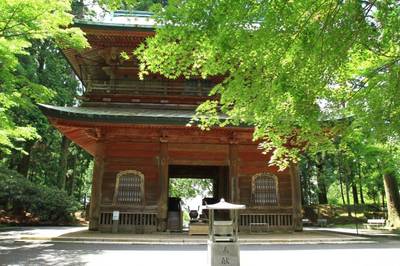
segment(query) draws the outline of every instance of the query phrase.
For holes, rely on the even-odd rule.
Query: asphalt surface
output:
[[[169,265],[178,266],[182,265],[199,266],[207,265],[207,247],[203,245],[142,245],[120,244],[84,243],[42,242],[37,241],[27,242],[10,239],[0,241],[0,265],[7,265],[129,265],[142,266],[161,265]],[[373,237],[362,243],[318,244],[286,244],[256,245],[242,245],[240,254],[241,260],[241,266],[270,265],[294,265],[298,266],[302,265],[311,266],[315,265],[334,266],[354,265],[370,266],[385,265],[400,266],[400,240],[396,238]]]

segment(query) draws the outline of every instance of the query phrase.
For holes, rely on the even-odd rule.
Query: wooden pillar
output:
[[[96,150],[94,158],[94,163],[92,183],[92,187],[90,204],[89,219],[89,230],[99,230],[100,206],[102,198],[102,188],[104,168],[104,143],[99,141],[96,144]]]
[[[229,200],[229,192],[230,190],[229,185],[230,183],[228,179],[230,178],[228,171],[225,167],[219,167],[218,171],[217,190],[216,199],[219,200],[222,198]]]
[[[289,167],[291,178],[291,187],[292,197],[293,219],[293,227],[295,231],[301,231],[303,230],[302,225],[302,214],[301,197],[300,180],[298,166],[295,164],[290,164],[290,169]]]
[[[158,227],[158,231],[166,231],[167,227],[168,209],[168,188],[169,184],[168,171],[168,139],[164,136],[160,138],[160,147],[159,166],[160,186],[159,211]]]
[[[240,196],[239,195],[238,174],[238,148],[237,144],[233,139],[229,145],[229,179],[230,197],[230,201],[235,203],[239,203]]]
[[[214,198],[218,198],[219,192],[219,180],[220,176],[218,175],[219,176],[215,176],[213,179],[213,196]],[[220,169],[219,170],[220,172]]]

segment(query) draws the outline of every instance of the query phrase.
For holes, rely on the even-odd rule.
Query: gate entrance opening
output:
[[[207,220],[207,214],[202,211],[201,206],[205,204],[210,204],[218,202],[222,198],[228,198],[230,194],[229,187],[229,170],[228,166],[204,166],[182,165],[170,165],[168,170],[169,174],[169,185],[168,190],[169,194],[168,211],[168,229],[171,231],[181,231],[184,225],[187,226],[189,222],[200,222]]]

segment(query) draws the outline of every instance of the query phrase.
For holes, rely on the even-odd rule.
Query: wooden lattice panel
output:
[[[253,201],[254,205],[265,206],[274,206],[278,205],[278,194],[277,177],[271,174],[266,173],[262,173],[254,176],[252,181]]]
[[[141,205],[143,200],[143,188],[144,176],[140,172],[132,170],[128,170],[130,171],[125,171],[118,174],[117,177],[116,192],[115,190],[114,202],[115,204],[132,205]]]

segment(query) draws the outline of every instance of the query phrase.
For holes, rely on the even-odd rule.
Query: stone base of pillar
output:
[[[89,222],[89,230],[92,231],[96,231],[100,230],[98,228],[98,223],[97,219],[93,219],[92,221],[92,218]]]
[[[299,218],[295,218],[294,217],[293,222],[294,231],[299,232],[303,231],[303,228],[301,218],[297,217]]]
[[[159,218],[158,221],[157,231],[160,232],[165,232],[167,229],[167,219],[165,218]]]

